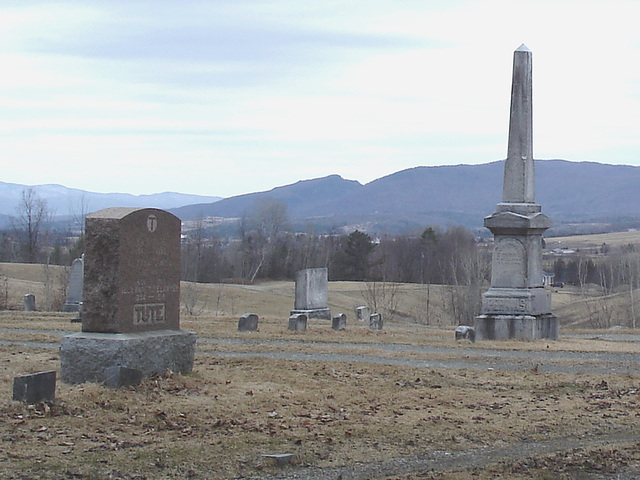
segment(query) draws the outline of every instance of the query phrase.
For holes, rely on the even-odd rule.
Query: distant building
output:
[[[549,286],[553,284],[554,282],[555,277],[555,273],[545,272],[543,272],[543,286]]]

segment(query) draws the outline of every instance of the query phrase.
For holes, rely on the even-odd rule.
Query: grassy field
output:
[[[599,248],[606,243],[609,247],[616,248],[628,245],[640,245],[640,231],[628,231],[626,232],[618,232],[602,234],[579,235],[566,237],[552,237],[546,238],[547,249],[561,248],[578,249],[590,249]]]

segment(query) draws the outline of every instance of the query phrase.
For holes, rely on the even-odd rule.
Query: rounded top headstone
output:
[[[171,216],[177,218],[172,214],[166,211],[156,208],[125,207],[110,207],[92,213],[86,216],[89,218],[117,219],[116,220],[122,219],[132,214],[142,210],[162,212],[162,215],[166,215]]]

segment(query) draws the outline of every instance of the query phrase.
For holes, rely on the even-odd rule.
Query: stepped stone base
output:
[[[300,309],[292,310],[290,313],[291,316],[298,314],[302,314],[306,315],[308,319],[322,319],[331,320],[331,313],[329,308],[320,308],[318,309]]]
[[[539,315],[535,316],[531,315],[503,315],[485,314],[480,315],[475,318],[474,326],[476,334],[476,341],[487,340],[508,340],[512,339],[516,340],[533,341],[539,339],[546,339],[557,340],[559,332],[558,323],[558,319],[552,314]]]
[[[85,332],[77,333],[63,337],[60,348],[61,362],[61,380],[67,383],[74,384],[86,382],[105,382],[105,369],[119,366],[141,370],[144,378],[156,374],[163,374],[169,370],[178,373],[189,373],[193,368],[196,339],[196,333],[180,330],[161,330],[159,331],[119,334]]]

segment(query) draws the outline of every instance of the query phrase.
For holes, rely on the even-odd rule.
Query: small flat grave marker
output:
[[[338,331],[346,329],[347,323],[347,318],[346,314],[341,313],[333,316],[332,323],[332,329],[336,331]]]
[[[244,313],[240,318],[238,322],[238,331],[241,332],[254,331],[258,331],[258,326],[259,320],[257,315],[253,313]]]
[[[293,331],[306,331],[308,319],[305,314],[294,314],[290,316],[288,326],[288,330]]]
[[[382,330],[383,328],[383,322],[382,315],[379,313],[374,313],[370,315],[369,323],[370,329],[377,330]]]
[[[19,376],[14,378],[13,387],[13,399],[24,402],[29,404],[33,404],[45,401],[51,402],[55,400],[56,376],[56,371],[46,371],[37,373]]]

